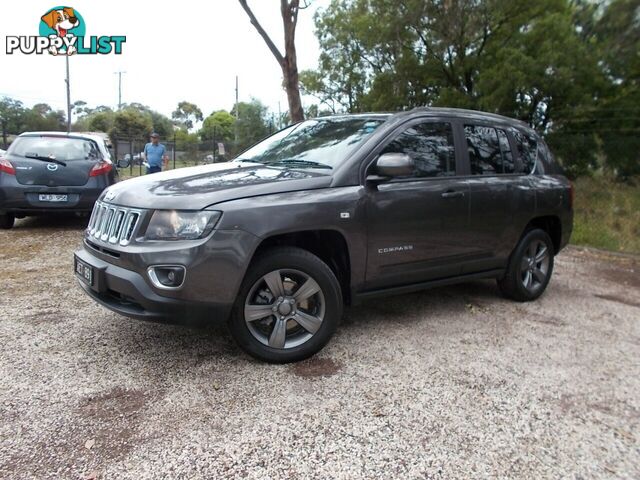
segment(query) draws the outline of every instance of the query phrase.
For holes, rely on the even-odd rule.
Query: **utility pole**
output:
[[[235,111],[236,121],[234,127],[234,132],[235,146],[237,150],[238,136],[238,130],[239,108],[238,101],[239,97],[238,78],[236,74],[236,76],[235,83],[236,81],[235,90]]]
[[[282,114],[280,100],[278,103],[278,130],[281,130],[282,128]]]
[[[71,125],[71,112],[70,89],[70,84],[69,61],[69,55],[65,55],[66,65],[66,87],[67,109],[67,133],[70,133]]]
[[[122,74],[126,73],[126,71],[118,71],[113,73],[118,75],[118,110],[122,109],[121,108],[122,102]]]
[[[212,148],[213,152],[213,163],[216,163],[216,126],[214,123],[213,128],[213,144]]]

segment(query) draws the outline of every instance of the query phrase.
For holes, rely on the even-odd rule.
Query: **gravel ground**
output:
[[[72,275],[72,252],[80,243],[83,220],[29,219],[20,221],[14,231],[0,231],[0,478],[76,479],[275,478],[533,478],[640,478],[640,259],[570,248],[557,257],[555,273],[547,293],[535,303],[518,304],[500,298],[494,282],[483,281],[379,300],[349,310],[333,341],[315,359],[282,367],[257,363],[240,352],[222,327],[200,330],[128,320],[101,308],[81,293]]]

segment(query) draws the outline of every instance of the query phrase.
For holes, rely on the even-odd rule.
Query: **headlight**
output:
[[[149,224],[146,230],[145,240],[191,240],[201,238],[209,234],[216,224],[221,216],[221,212],[217,211],[198,211],[156,210],[153,214]]]

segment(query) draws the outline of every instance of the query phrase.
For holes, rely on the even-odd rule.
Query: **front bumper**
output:
[[[142,275],[108,263],[94,257],[84,250],[79,250],[74,255],[93,268],[94,275],[92,287],[78,278],[77,281],[86,294],[105,307],[121,315],[137,319],[169,323],[200,323],[207,317],[225,319],[229,316],[231,305],[226,304],[202,303],[164,297],[155,293],[147,283]]]
[[[93,268],[93,282],[90,286],[79,278],[78,281],[83,290],[98,303],[119,314],[136,319],[183,324],[201,324],[205,322],[224,321],[228,318],[249,260],[258,239],[252,235],[242,232],[216,231],[208,240],[195,243],[189,248],[168,249],[169,245],[153,246],[132,245],[110,254],[101,251],[85,241],[84,248],[75,252],[75,257]],[[183,286],[178,290],[165,290],[156,288],[146,274],[149,266],[162,264],[183,265],[187,272]],[[119,257],[113,257],[113,253],[117,253]]]

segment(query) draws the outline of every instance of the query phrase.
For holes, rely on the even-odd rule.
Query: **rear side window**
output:
[[[506,133],[502,130],[498,129],[497,131],[499,139],[500,147],[502,155],[502,173],[509,174],[513,174],[515,171],[515,167],[514,158]]]
[[[466,138],[470,165],[472,175],[492,175],[502,172],[502,154],[497,132],[494,128],[482,126],[465,125],[464,129]]]
[[[452,128],[450,123],[426,122],[411,126],[404,131],[395,139],[388,144],[381,153],[404,153],[412,157],[415,163],[416,167],[413,177],[438,177],[455,175],[455,154]]]
[[[538,152],[538,147],[536,138],[530,135],[527,135],[519,131],[514,131],[514,137],[516,141],[518,152],[523,168],[523,172],[527,174],[532,173],[535,169]]]

